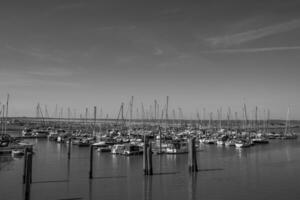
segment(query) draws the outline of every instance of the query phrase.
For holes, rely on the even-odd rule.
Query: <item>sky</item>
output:
[[[134,95],[134,109],[140,109],[142,102],[147,109],[156,98],[162,107],[165,103],[166,96],[170,97],[170,110],[181,108],[187,118],[196,117],[196,111],[202,112],[203,108],[208,112],[215,112],[222,107],[224,115],[229,106],[233,111],[241,113],[243,104],[247,105],[250,114],[257,105],[262,119],[264,110],[270,109],[272,118],[286,119],[287,108],[291,107],[291,118],[300,119],[299,67],[300,59],[300,0],[212,0],[190,1],[164,0],[155,1],[125,0],[100,0],[96,1],[80,0],[64,0],[14,1],[0,1],[0,103],[6,102],[6,94],[10,93],[10,116],[34,116],[37,103],[48,107],[49,115],[53,114],[55,106],[72,109],[80,113],[87,107],[97,106],[112,117],[116,117],[121,103],[128,104],[130,97]]]

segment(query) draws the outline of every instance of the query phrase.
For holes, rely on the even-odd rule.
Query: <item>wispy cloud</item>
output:
[[[159,48],[155,48],[154,51],[154,55],[160,56],[158,55],[163,55],[164,51],[163,50]]]
[[[83,2],[78,2],[76,3],[77,2],[73,3],[58,5],[59,6],[55,7],[55,10],[60,11],[66,10],[69,9],[79,8],[85,5]]]
[[[283,47],[273,47],[255,48],[246,48],[228,49],[213,50],[209,51],[202,51],[199,53],[252,53],[261,52],[278,51],[296,50],[300,50],[300,46],[285,46]]]
[[[35,48],[20,48],[9,45],[5,45],[5,48],[22,54],[25,55],[33,57],[37,59],[44,60],[48,60],[57,62],[62,63],[67,61],[67,60],[59,56],[56,56],[56,55],[43,52],[41,49]]]
[[[97,31],[105,31],[116,30],[120,30],[118,31],[122,30],[127,31],[133,30],[137,28],[135,25],[126,25],[128,26],[124,25],[126,26],[118,25],[114,25],[110,26],[104,26],[96,28]]]
[[[265,27],[259,29],[251,30],[245,32],[237,33],[231,35],[227,35],[223,36],[213,37],[206,39],[206,43],[207,41],[211,46],[215,47],[219,47],[219,46],[223,47],[227,47],[241,44],[255,40],[280,33],[287,32],[295,29],[300,28],[300,19],[296,19],[287,22],[274,25]]]
[[[161,16],[166,16],[175,15],[181,12],[182,12],[182,10],[178,8],[167,8],[169,9],[165,9],[158,12],[158,15]]]
[[[81,1],[77,2],[65,3],[63,3],[52,8],[48,10],[43,14],[46,16],[51,16],[56,14],[60,12],[72,11],[72,10],[76,9],[80,9],[85,6],[87,5],[83,2],[79,2]]]
[[[57,86],[55,85],[64,86],[74,86],[78,85],[73,81],[69,79],[72,77],[73,72],[70,70],[65,69],[61,68],[48,68],[42,67],[38,68],[34,67],[36,68],[32,68],[25,70],[18,70],[0,69],[0,85],[4,86],[23,87],[47,85],[52,85]]]
[[[47,77],[68,77],[72,76],[73,72],[71,70],[63,69],[65,68],[51,67],[46,67],[48,68],[36,69],[29,70],[25,73],[32,76]]]

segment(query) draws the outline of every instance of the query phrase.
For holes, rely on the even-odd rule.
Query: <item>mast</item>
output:
[[[248,120],[247,113],[246,104],[244,104],[244,111],[245,123],[245,127],[243,128],[247,129],[248,124]]]
[[[45,119],[45,123],[48,123],[49,118],[49,113],[48,112],[47,105],[43,106],[45,107],[45,118],[47,118],[48,120]]]
[[[61,125],[60,129],[62,126],[62,125],[63,121],[62,123],[63,119],[62,120],[63,116],[63,108],[61,106],[59,121],[60,119],[60,127]]]
[[[257,117],[258,109],[258,108],[256,105],[255,110],[255,131],[258,132],[258,126],[257,122],[258,118],[257,120],[258,115]]]
[[[173,126],[174,126],[176,119],[176,113],[175,109],[172,110],[173,116]]]
[[[43,126],[45,126],[44,116],[43,115],[42,110],[40,106],[40,104],[38,104],[38,111],[41,115],[42,121]]]
[[[236,130],[238,133],[240,123],[239,122],[238,118],[238,114],[239,113],[235,112],[235,118],[236,124],[235,122]]]
[[[198,129],[200,129],[200,124],[202,124],[201,121],[199,111],[198,110],[196,116],[197,114],[198,125]]]
[[[210,111],[210,116],[208,124],[209,129],[211,129],[213,117],[213,113],[211,112]]]
[[[55,109],[55,113],[54,114],[55,118],[59,117],[57,115],[58,109],[58,105],[56,103]]]
[[[165,115],[166,119],[166,130],[168,127],[168,119],[169,121],[168,112],[168,108],[169,100],[169,96],[167,96],[166,99],[166,111]]]
[[[284,135],[286,135],[289,130],[289,120],[290,108],[288,107],[286,119],[286,122]]]
[[[131,96],[130,105],[130,124],[129,122],[131,128],[132,125],[133,113],[133,104],[134,96]]]
[[[219,111],[219,128],[221,131],[222,127],[222,106]]]
[[[7,125],[8,115],[9,101],[9,96],[10,98],[9,94],[7,94],[6,109],[6,114],[5,118],[4,131],[6,135],[7,129]]]
[[[143,127],[144,125],[145,120],[144,122],[145,119],[145,112],[143,103],[141,103],[141,110],[142,114],[141,112],[142,121]]]
[[[67,108],[68,116],[68,131],[70,131],[70,121],[71,115],[71,111],[70,107]]]
[[[154,103],[154,120],[156,124],[157,112],[157,101],[155,98]]]
[[[206,119],[206,108],[203,108],[203,126],[207,126]]]
[[[88,108],[86,108],[85,111],[85,123],[87,127],[88,115]]]
[[[94,108],[94,117],[93,130],[93,137],[95,137],[96,127],[97,111],[97,107],[95,105]]]
[[[267,119],[266,130],[267,134],[269,132],[269,128],[270,116],[270,111],[271,110],[267,109]]]
[[[3,103],[2,108],[2,109],[0,113],[1,115],[2,113],[1,122],[1,133],[4,134],[4,116],[5,110],[5,106]]]

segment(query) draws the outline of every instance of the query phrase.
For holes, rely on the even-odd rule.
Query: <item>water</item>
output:
[[[94,180],[88,180],[89,164],[89,148],[72,146],[71,161],[67,160],[67,145],[44,140],[29,140],[35,144],[36,153],[33,158],[33,183],[31,187],[31,200],[50,199],[66,199],[70,198],[93,199],[125,199],[131,200],[150,199],[160,200],[167,199],[179,200],[186,199],[222,200],[227,199],[270,199],[274,200],[290,199],[300,199],[300,192],[299,188],[300,180],[300,139],[296,140],[286,141],[273,140],[269,145],[259,145],[249,148],[240,150],[233,148],[203,145],[201,147],[202,151],[198,155],[198,165],[201,171],[194,175],[189,175],[187,168],[187,155],[153,155],[154,176],[150,177],[143,176],[142,167],[142,156],[127,157],[95,152],[94,167]],[[21,200],[23,192],[22,178],[23,168],[23,158],[20,159],[2,156],[0,163],[0,194],[1,200]]]

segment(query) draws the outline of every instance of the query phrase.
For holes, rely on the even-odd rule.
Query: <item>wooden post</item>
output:
[[[30,152],[28,152],[26,158],[27,161],[25,162],[27,163],[26,166],[26,170],[25,191],[25,200],[29,200],[30,198],[30,187],[31,181],[32,165],[32,153]]]
[[[193,148],[193,159],[194,171],[197,172],[198,170],[197,158],[197,154],[195,142],[195,138],[193,138],[193,146],[192,144]]]
[[[147,154],[148,163],[147,161],[148,167],[148,174],[146,175],[153,175],[152,160],[152,146],[150,142],[151,141],[148,141]]]
[[[144,175],[148,175],[148,161],[147,154],[148,156],[147,152],[148,142],[148,137],[144,136],[144,141],[143,156],[143,167]]]
[[[159,129],[159,139],[160,137],[159,146],[159,152],[161,155],[162,151],[162,136],[160,126]]]
[[[72,140],[70,136],[68,146],[68,159],[70,159],[71,155],[71,140]]]
[[[94,149],[92,144],[90,147],[90,165],[89,178],[92,179],[93,177],[93,151]]]
[[[30,154],[31,155],[28,160],[29,162],[29,164],[27,162],[27,166],[28,164],[29,166],[29,175],[30,183],[32,183],[32,162],[33,150],[31,146],[28,150],[28,151]]]
[[[196,172],[198,171],[197,162],[196,153],[195,142],[195,138],[190,138],[188,141],[188,167],[190,172]]]
[[[28,150],[29,149],[25,148],[24,153],[24,161],[23,176],[23,183],[24,185],[26,180],[27,166],[27,154]]]

